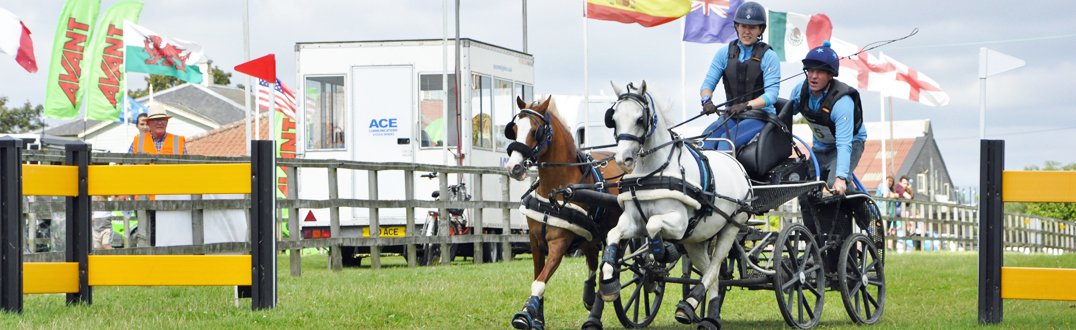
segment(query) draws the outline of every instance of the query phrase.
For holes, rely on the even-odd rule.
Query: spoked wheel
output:
[[[621,289],[619,297],[614,301],[614,308],[618,318],[625,328],[640,328],[647,327],[655,318],[664,295],[665,283],[663,279],[668,273],[669,269],[656,266],[646,259],[649,253],[633,253],[646,247],[646,240],[642,238],[623,240],[620,243],[621,249],[617,253],[617,258],[620,262],[619,269],[620,273]],[[629,258],[624,258],[624,253],[628,254]]]
[[[784,319],[789,326],[799,329],[809,329],[815,327],[819,322],[823,310],[825,287],[825,270],[823,266],[820,249],[817,243],[806,227],[799,224],[794,224],[782,230],[777,242],[774,252],[774,263],[776,270],[773,277],[774,289],[780,310]]]
[[[841,249],[838,274],[838,285],[846,311],[852,320],[859,324],[874,324],[879,321],[884,311],[885,295],[885,289],[884,266],[877,247],[866,235],[857,233],[852,235],[846,240]]]

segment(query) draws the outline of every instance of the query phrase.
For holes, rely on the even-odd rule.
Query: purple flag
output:
[[[702,43],[727,43],[737,38],[734,23],[731,18],[743,0],[694,0],[692,4],[692,9],[685,17],[685,25],[683,41]]]

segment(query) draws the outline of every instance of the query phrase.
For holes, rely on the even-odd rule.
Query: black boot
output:
[[[663,240],[659,233],[648,238],[648,242],[651,253],[655,261],[660,263],[664,263],[666,252],[665,245]]]
[[[586,321],[582,325],[581,329],[586,330],[603,330],[603,325],[601,321],[603,309],[604,301],[600,300],[596,300],[593,305],[590,309],[590,313]]]
[[[536,296],[530,296],[530,297],[525,304],[521,312],[514,314],[511,324],[514,328],[524,330],[544,330],[544,299]]]
[[[607,246],[603,252],[602,263],[599,267],[604,273],[604,265],[607,264],[611,265],[614,270],[609,279],[604,278],[606,274],[603,273],[599,288],[603,301],[610,302],[617,298],[621,289],[621,285],[619,279],[619,275],[616,269],[618,264],[617,260],[617,252],[619,249],[619,243],[612,243]]]
[[[699,325],[699,329],[714,330],[722,329],[722,323],[720,315],[721,306],[723,302],[725,293],[721,292],[718,296],[710,300],[707,310],[707,317],[702,320]]]
[[[590,276],[584,283],[583,293],[582,297],[584,306],[587,310],[591,310],[593,305],[595,301],[596,293],[596,274]]]
[[[694,298],[696,302],[695,306],[692,306],[686,299],[680,302],[676,305],[676,309],[674,317],[677,321],[683,324],[699,323],[700,319],[696,314],[695,309],[700,301],[701,303],[705,298],[706,288],[701,284],[696,284],[689,293],[687,298]]]

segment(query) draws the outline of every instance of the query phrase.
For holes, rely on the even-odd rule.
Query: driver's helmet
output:
[[[756,2],[750,1],[742,4],[737,8],[734,18],[734,22],[737,23],[747,25],[759,25],[766,26],[766,9],[760,4]]]
[[[802,61],[804,71],[816,69],[831,73],[834,77],[838,76],[839,68],[839,57],[831,47],[831,43],[825,40],[821,46],[810,50]]]

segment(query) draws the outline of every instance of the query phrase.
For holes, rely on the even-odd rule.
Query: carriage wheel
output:
[[[625,328],[641,328],[646,327],[654,320],[659,309],[664,294],[665,282],[661,280],[664,275],[654,273],[646,264],[645,257],[649,254],[645,253],[629,259],[622,259],[624,252],[632,252],[646,245],[646,241],[644,238],[622,240],[620,244],[621,248],[616,258],[620,260],[620,268],[621,292],[619,296],[614,302],[614,308],[618,318]]]
[[[859,324],[874,324],[879,321],[884,311],[885,295],[884,263],[880,257],[878,249],[871,239],[862,234],[853,234],[843,245],[840,253],[838,286],[841,293],[845,309],[852,320]]]
[[[821,253],[817,243],[805,226],[798,224],[794,224],[782,230],[777,242],[774,252],[774,262],[776,271],[773,277],[774,289],[780,310],[784,319],[789,326],[800,329],[807,329],[815,327],[819,322],[823,310],[825,286],[825,270],[822,263]]]

